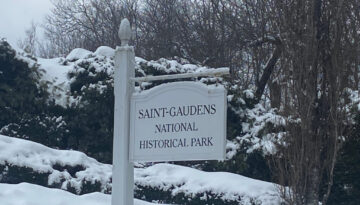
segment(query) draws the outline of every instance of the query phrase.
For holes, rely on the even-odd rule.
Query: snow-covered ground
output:
[[[200,194],[209,193],[220,197],[224,200],[232,200],[240,198],[243,205],[250,204],[252,200],[263,205],[274,205],[279,204],[280,199],[277,190],[276,185],[271,183],[253,179],[235,174],[223,172],[206,172],[183,166],[167,164],[158,164],[145,168],[135,168],[135,185],[140,186],[147,187],[170,191],[173,196],[182,193],[190,197]],[[34,142],[0,135],[0,165],[8,164],[16,166],[32,168],[34,171],[42,173],[49,173],[48,180],[48,186],[57,181],[63,183],[62,189],[66,189],[68,182],[80,190],[84,180],[95,182],[100,182],[104,189],[111,186],[110,180],[112,173],[111,165],[102,164],[80,152],[65,150],[55,150]],[[10,187],[5,190],[14,190],[9,193],[0,192],[0,197],[9,198],[17,189],[20,195],[23,190],[25,199],[36,194],[50,196],[58,192],[77,200],[94,200],[97,205],[97,200],[108,196],[101,194],[87,195],[83,197],[79,197],[59,190],[50,190],[40,187],[32,188],[26,184],[19,185],[1,185]],[[66,170],[59,171],[54,168],[55,164],[74,166],[80,165],[85,169],[77,171],[74,175],[70,175]],[[32,201],[32,198],[28,198],[30,204],[39,204]],[[37,192],[32,195],[32,191]],[[107,200],[100,200],[99,202]]]
[[[0,184],[0,204],[3,205],[61,205],[111,205],[111,196],[106,194],[100,193],[92,193],[79,196],[68,192],[63,190],[57,189],[48,188],[37,185],[25,183],[21,183],[19,184]],[[134,205],[152,205],[153,203],[142,201],[134,198]]]

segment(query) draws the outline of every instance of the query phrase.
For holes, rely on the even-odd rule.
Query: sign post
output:
[[[139,93],[134,93],[135,82],[190,78],[202,76],[217,76],[229,74],[228,68],[220,69],[198,73],[192,73],[135,78],[135,61],[134,48],[128,45],[131,35],[130,23],[127,19],[123,19],[120,24],[119,35],[121,42],[121,46],[116,48],[115,54],[114,89],[115,100],[114,111],[113,171],[112,180],[112,205],[134,205],[134,172],[133,161],[145,161],[149,162],[160,161],[210,160],[220,160],[225,158],[226,128],[226,89],[221,85],[208,86],[199,82],[179,82],[164,84]]]
[[[130,23],[127,19],[123,19],[120,26],[119,35],[121,42],[121,46],[116,48],[115,55],[114,93],[115,97],[114,114],[114,131],[113,154],[113,164],[112,187],[112,205],[133,205],[134,172],[133,163],[129,161],[129,132],[130,110],[130,97],[134,89],[134,83],[129,80],[135,76],[135,70],[134,59],[135,59],[133,47],[128,45],[131,35]]]

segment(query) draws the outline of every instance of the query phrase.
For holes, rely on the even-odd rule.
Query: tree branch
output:
[[[255,93],[255,95],[257,102],[259,102],[264,91],[267,83],[270,78],[271,75],[277,62],[281,55],[282,51],[282,45],[280,41],[281,40],[277,40],[275,45],[276,45],[275,49],[272,55],[265,66],[263,73],[259,82],[258,81],[257,89]]]

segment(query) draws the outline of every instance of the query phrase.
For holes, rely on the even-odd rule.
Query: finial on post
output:
[[[119,30],[119,37],[121,41],[121,46],[127,46],[131,38],[132,32],[131,33],[130,23],[127,18],[126,18],[121,21],[121,22]]]

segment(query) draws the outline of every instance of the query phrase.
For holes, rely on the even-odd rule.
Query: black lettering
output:
[[[175,145],[175,141],[177,143],[178,139],[177,141],[177,139],[173,139],[172,141],[171,139],[172,145],[172,147],[175,147],[175,148],[179,146],[179,144],[176,144],[176,146]]]
[[[178,107],[178,110],[176,116],[183,116],[182,110],[181,107]]]
[[[154,114],[156,114],[156,115],[152,117],[156,118],[154,117],[159,117],[160,115],[160,114],[158,109],[154,109]]]
[[[149,142],[148,140],[148,144],[147,148],[149,149],[153,148],[153,144],[151,139]]]
[[[166,128],[165,125],[162,125],[161,128],[161,132],[160,133],[166,132]]]
[[[155,125],[156,127],[155,133],[159,133],[158,132],[162,133],[161,128],[161,124],[157,124],[159,125]]]
[[[153,140],[154,142],[154,148],[156,149],[158,145],[157,142],[158,144],[158,140]]]
[[[197,111],[196,106],[192,105],[190,107],[190,115],[195,115]]]
[[[198,131],[198,128],[196,128],[196,125],[194,121],[193,124],[192,131]],[[190,124],[190,123],[189,122],[189,124]]]
[[[184,147],[184,143],[182,139],[178,140],[180,141],[178,146]],[[184,139],[185,139],[185,138],[184,137]]]
[[[139,115],[138,119],[143,119],[143,114],[144,116],[143,111],[143,109],[140,109],[139,111]]]
[[[190,112],[189,106],[183,106],[183,116],[188,116]]]
[[[169,146],[169,140],[164,140],[165,148],[170,147],[168,148],[172,148]]]
[[[165,117],[165,115],[167,108],[161,108],[162,110],[162,117]]]
[[[164,146],[164,141],[162,140],[158,140],[158,146],[159,148],[163,148]]]
[[[206,138],[202,138],[201,141],[201,146],[205,146],[203,145],[208,146],[207,143],[207,139]]]
[[[204,114],[210,114],[210,105],[204,105]]]
[[[213,146],[213,144],[211,140],[214,138],[212,137],[208,137],[207,140],[208,147],[209,145],[212,146]]]
[[[146,109],[144,115],[143,119],[144,118],[150,118],[148,109]]]
[[[186,123],[181,123],[181,131],[188,131],[187,126],[186,128]]]
[[[181,124],[177,123],[174,125],[173,123],[174,128],[173,128],[175,132],[179,132],[180,130],[180,125]]]
[[[141,140],[140,143],[140,149],[144,149],[145,147],[145,141]]]
[[[191,138],[191,146],[194,146],[195,141],[196,143],[196,138]]]
[[[204,113],[202,111],[202,106],[204,105],[197,105],[197,115],[203,115]]]
[[[176,115],[176,108],[175,107],[171,107],[170,109],[170,113],[169,113],[171,117],[177,116]]]
[[[209,114],[215,114],[216,112],[216,108],[215,104],[211,104],[211,113]]]

